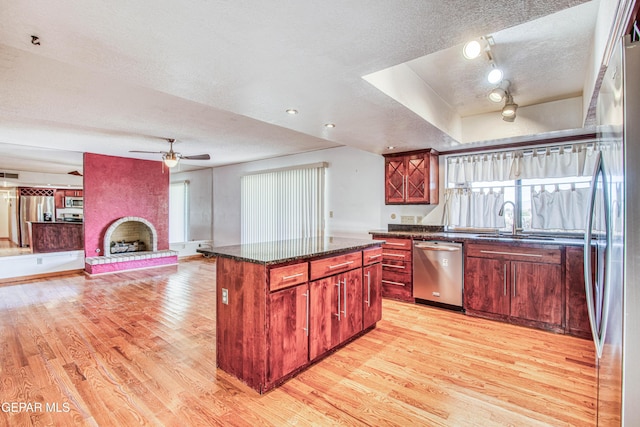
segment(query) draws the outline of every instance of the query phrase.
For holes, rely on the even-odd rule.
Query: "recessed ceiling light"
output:
[[[326,123],[324,126],[327,128],[335,128],[336,125],[333,123]]]
[[[464,57],[468,59],[473,59],[477,58],[480,54],[482,49],[480,43],[476,40],[472,40],[464,45],[463,52]]]
[[[391,150],[395,149],[395,146],[387,146],[387,149]]]
[[[287,113],[291,115],[295,115],[299,113],[298,112],[296,109],[287,109],[286,112]]]

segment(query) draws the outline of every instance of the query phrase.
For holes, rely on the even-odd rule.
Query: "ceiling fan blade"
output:
[[[83,176],[82,173],[76,170],[68,172],[69,175],[79,176]]]
[[[129,150],[130,153],[140,153],[157,154],[166,154],[166,152],[160,151],[145,151],[133,150]]]
[[[181,157],[182,159],[193,160],[208,160],[210,159],[210,155],[208,154],[202,154],[198,155],[182,156]]]

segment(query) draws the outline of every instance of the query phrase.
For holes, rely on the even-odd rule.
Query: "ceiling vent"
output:
[[[19,174],[17,173],[4,172],[0,172],[0,178],[14,179],[18,179],[19,178]]]

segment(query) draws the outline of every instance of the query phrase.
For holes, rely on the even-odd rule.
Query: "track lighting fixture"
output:
[[[484,50],[491,68],[487,76],[488,82],[496,86],[488,95],[488,99],[493,102],[498,103],[505,101],[505,104],[501,112],[504,121],[511,122],[515,120],[518,105],[513,102],[513,98],[509,90],[510,85],[510,81],[504,79],[504,72],[497,64],[491,48],[496,45],[494,39],[490,36],[484,36],[477,40],[473,40],[465,44],[463,48],[463,54],[465,58],[470,59],[478,58]]]
[[[505,98],[507,96],[510,84],[509,80],[502,80],[498,86],[492,90],[488,95],[489,100],[493,102],[498,103],[502,102]]]
[[[482,48],[480,42],[476,40],[472,40],[464,45],[463,50],[463,56],[468,59],[474,59],[478,57],[481,53],[482,52]]]
[[[505,105],[502,110],[501,114],[504,121],[510,122],[514,122],[516,116],[516,112],[518,105],[514,103],[513,98],[511,94],[507,94]]]

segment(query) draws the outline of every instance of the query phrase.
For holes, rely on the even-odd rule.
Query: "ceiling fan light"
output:
[[[473,59],[477,58],[480,54],[482,50],[482,48],[480,44],[477,40],[473,40],[466,43],[463,48],[463,54],[465,58],[469,59]]]
[[[175,153],[171,152],[164,155],[163,156],[163,161],[165,165],[169,168],[173,168],[177,165],[179,160]]]

